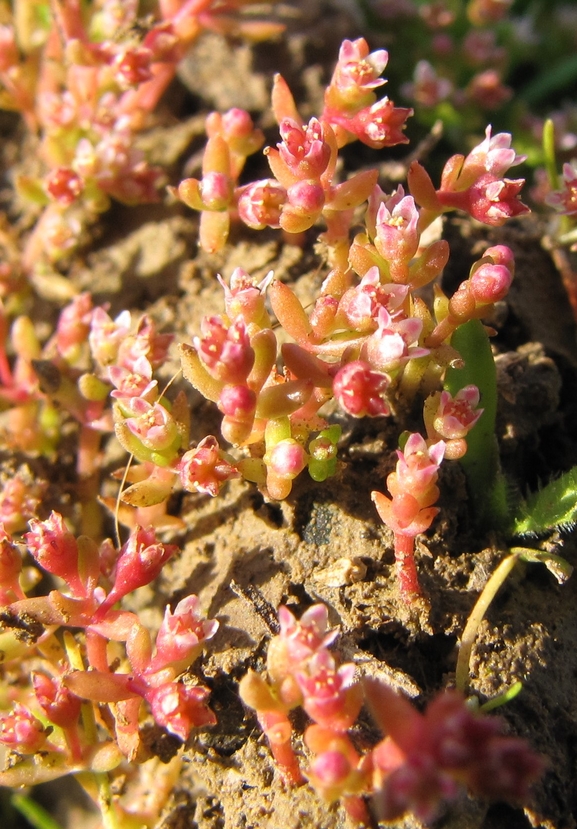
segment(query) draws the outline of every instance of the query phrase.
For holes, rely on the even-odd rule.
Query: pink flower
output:
[[[67,728],[75,724],[80,714],[81,706],[81,700],[67,689],[60,679],[54,679],[44,674],[34,673],[32,677],[32,682],[37,700],[50,722],[63,728]]]
[[[194,344],[203,362],[213,377],[226,383],[235,384],[242,384],[246,379],[254,363],[254,351],[251,346],[246,325],[242,317],[237,319],[228,327],[220,317],[204,317],[201,325],[202,337],[194,337]]]
[[[442,101],[447,99],[452,93],[454,88],[451,81],[438,75],[432,65],[427,60],[421,60],[416,65],[413,76],[413,82],[405,84],[400,89],[406,97],[423,107],[433,107]]]
[[[32,518],[29,523],[30,532],[24,534],[25,542],[31,554],[42,568],[48,572],[60,577],[66,582],[74,596],[86,596],[86,587],[80,577],[78,567],[78,546],[75,538],[68,530],[61,515],[52,511],[48,519],[41,521]]]
[[[502,226],[509,218],[530,213],[529,209],[520,199],[519,194],[526,180],[496,179],[492,174],[488,174],[478,179],[468,192],[468,197],[465,208],[473,218],[491,226]]]
[[[345,732],[354,724],[362,704],[362,692],[360,687],[355,681],[356,666],[352,663],[346,663],[337,668],[335,660],[327,649],[321,649],[308,660],[305,669],[297,671],[295,676],[303,696],[303,707],[309,716],[320,725],[338,732]]]
[[[388,62],[388,54],[386,50],[380,50],[370,53],[368,45],[364,38],[360,38],[354,41],[344,40],[339,51],[338,61],[334,71],[330,86],[335,87],[344,106],[348,103],[354,105],[364,101],[367,91],[371,91],[385,84],[385,80],[380,77]]]
[[[577,215],[577,159],[573,159],[570,163],[563,164],[563,185],[562,189],[554,191],[546,196],[545,202],[559,212],[570,216]]]
[[[511,146],[512,136],[508,133],[499,133],[492,137],[490,124],[486,129],[485,139],[470,152],[465,159],[459,177],[459,190],[461,185],[468,186],[487,173],[497,178],[503,178],[510,168],[519,164],[526,160],[526,156],[517,154]]]
[[[387,374],[373,370],[369,364],[361,359],[348,363],[339,370],[334,378],[333,391],[335,397],[343,409],[349,414],[355,417],[368,416],[372,417],[388,415],[390,412],[390,408],[384,396],[390,383],[390,378]]]
[[[116,564],[114,576],[114,586],[104,601],[98,608],[94,617],[95,622],[102,621],[111,607],[124,596],[136,589],[149,583],[155,579],[168,559],[178,551],[177,545],[158,543],[153,526],[146,529],[137,527],[131,534],[127,541],[122,547]]]
[[[404,489],[413,493],[417,498],[420,493],[426,493],[431,485],[436,481],[439,468],[444,456],[444,443],[440,441],[429,447],[422,436],[416,432],[409,436],[403,451],[397,450],[398,459],[396,473],[400,489]]]
[[[328,621],[328,612],[325,604],[317,604],[310,607],[298,620],[285,606],[280,606],[278,612],[280,627],[279,637],[286,645],[288,657],[292,665],[298,665],[318,651],[327,647],[337,638],[338,630],[327,631]]]
[[[188,451],[184,454],[178,465],[178,471],[183,488],[190,492],[196,491],[216,497],[225,482],[240,475],[235,466],[230,463],[220,448],[215,437],[208,436],[201,440],[196,448]]]
[[[160,453],[169,449],[179,440],[179,432],[173,417],[164,406],[157,402],[151,404],[141,397],[117,398],[126,417],[124,422],[129,431],[137,438],[144,447],[152,451]]]
[[[484,410],[478,408],[480,396],[478,388],[473,385],[469,385],[458,391],[454,399],[448,391],[441,392],[438,409],[433,421],[433,425],[436,433],[446,440],[464,438],[477,422]]]
[[[68,206],[75,202],[81,194],[84,188],[84,182],[80,176],[72,169],[64,167],[58,167],[51,171],[47,176],[44,183],[45,189],[50,198],[64,206]]]
[[[231,275],[230,280],[230,286],[227,286],[221,276],[217,275],[218,280],[223,287],[226,313],[230,319],[235,319],[241,315],[247,323],[254,322],[258,324],[266,313],[265,304],[265,293],[274,276],[273,270],[269,272],[265,278],[258,282],[243,269],[237,266]]]
[[[49,733],[38,719],[23,705],[16,703],[10,714],[0,718],[0,743],[21,754],[33,754],[42,749]]]
[[[238,209],[239,217],[247,226],[260,231],[266,227],[280,228],[280,217],[282,208],[287,199],[287,191],[281,184],[274,179],[267,179],[254,182],[242,188],[238,198]]]
[[[282,142],[277,145],[280,157],[292,174],[299,180],[318,180],[327,167],[331,154],[330,147],[324,138],[322,125],[316,118],[312,118],[307,127],[301,127],[296,121],[286,118],[281,121],[279,128]]]
[[[179,602],[172,614],[168,606],[156,638],[156,652],[146,673],[154,673],[170,666],[177,672],[181,672],[190,666],[200,652],[205,642],[214,636],[219,626],[218,621],[202,619],[200,611],[200,603],[197,596],[191,595]]]
[[[375,246],[386,261],[396,265],[399,261],[408,262],[415,256],[419,245],[420,235],[418,228],[419,214],[412,196],[405,196],[401,186],[398,191],[381,204],[377,212]]]
[[[111,393],[111,397],[116,398],[120,398],[141,397],[145,399],[155,391],[157,386],[157,381],[152,379],[152,367],[149,361],[145,356],[141,356],[134,362],[134,371],[123,366],[113,365],[108,367],[108,375],[111,383],[116,387]]]
[[[375,149],[394,146],[400,143],[408,143],[409,139],[403,133],[407,118],[414,113],[412,109],[395,107],[394,103],[387,97],[370,106],[363,109],[352,117],[345,119],[331,112],[327,117],[331,124],[334,120],[336,124],[342,127],[364,143]]]
[[[143,315],[138,324],[136,334],[125,337],[121,342],[118,352],[118,364],[134,372],[138,372],[137,363],[143,356],[147,359],[153,369],[161,367],[167,361],[169,348],[174,339],[174,335],[170,333],[159,333],[153,319],[148,315]]]
[[[422,321],[416,318],[410,318],[393,321],[385,307],[379,309],[377,330],[368,337],[361,350],[361,356],[374,370],[390,372],[397,370],[411,359],[419,358],[429,354],[429,350],[412,344],[417,342],[422,330]]]
[[[353,329],[362,333],[373,330],[377,327],[379,310],[384,306],[393,318],[398,314],[409,292],[409,286],[390,283],[382,284],[378,267],[374,266],[368,270],[358,286],[348,289],[341,299],[338,308],[338,314],[344,316],[348,325]]]
[[[119,347],[128,335],[131,327],[131,316],[129,311],[124,311],[113,321],[103,308],[98,307],[93,310],[90,333],[88,339],[93,358],[104,367],[116,362]]]
[[[151,688],[146,691],[145,697],[150,705],[152,714],[156,722],[178,737],[183,741],[187,740],[193,728],[206,725],[212,725],[216,723],[216,717],[206,704],[206,700],[209,695],[208,689],[200,686],[190,686],[175,682],[170,682],[160,686]]]

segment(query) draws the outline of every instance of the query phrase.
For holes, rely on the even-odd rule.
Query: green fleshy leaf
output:
[[[467,436],[467,452],[460,462],[465,472],[476,525],[503,530],[509,523],[508,487],[500,467],[499,452],[495,432],[497,401],[496,367],[487,333],[479,320],[473,320],[457,328],[450,343],[460,354],[465,364],[463,368],[446,370],[445,387],[454,397],[463,387],[473,384],[480,390],[480,405],[484,410],[479,420]]]

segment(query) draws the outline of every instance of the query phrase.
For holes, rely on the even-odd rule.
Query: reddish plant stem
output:
[[[342,798],[342,805],[347,813],[356,824],[369,827],[374,825],[367,808],[365,801],[359,795],[349,795]]]
[[[273,756],[285,783],[291,787],[302,785],[305,781],[299,766],[298,760],[291,743],[292,726],[285,713],[275,711],[263,711],[257,713],[259,722],[266,736]]]
[[[411,536],[399,533],[395,533],[394,540],[394,550],[397,576],[402,599],[405,603],[410,604],[418,597],[423,595],[419,584],[414,553],[414,536]]]

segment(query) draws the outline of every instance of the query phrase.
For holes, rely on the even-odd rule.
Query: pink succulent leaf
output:
[[[73,298],[71,302],[61,310],[58,320],[56,331],[56,342],[59,353],[65,357],[75,349],[86,342],[90,329],[93,311],[91,293],[85,292]]]
[[[168,682],[160,686],[149,688],[145,695],[155,721],[183,741],[187,740],[193,728],[208,725],[216,724],[216,717],[206,704],[209,693],[208,689],[200,686],[190,686],[175,682]]]
[[[390,408],[385,398],[386,391],[390,383],[390,378],[386,373],[375,371],[369,363],[363,360],[355,360],[342,367],[336,374],[334,379],[333,390],[335,397],[342,408],[349,414],[355,417],[371,416],[369,417],[385,416],[390,413]]]
[[[188,450],[183,456],[178,464],[177,468],[183,488],[191,492],[197,491],[215,497],[227,481],[233,478],[239,477],[239,471],[227,458],[225,454],[220,448],[214,435],[203,438],[195,449]]]

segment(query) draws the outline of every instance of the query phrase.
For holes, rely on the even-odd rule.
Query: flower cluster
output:
[[[312,721],[305,730],[304,741],[311,757],[303,776],[326,802],[340,801],[355,823],[370,824],[367,802],[371,797],[373,810],[380,820],[393,821],[410,812],[425,822],[437,816],[443,803],[454,799],[463,787],[481,797],[516,802],[527,802],[531,786],[543,772],[543,762],[523,740],[503,735],[503,724],[497,719],[473,713],[460,694],[454,691],[440,692],[422,714],[381,680],[358,678],[354,663],[340,664],[327,648],[335,639],[336,631],[327,632],[327,608],[321,604],[310,607],[298,621],[286,607],[279,608],[280,633],[268,645],[266,676],[250,671],[241,681],[239,689],[242,700],[255,711],[279,770],[288,784],[299,785],[304,779],[290,740],[293,730],[288,713],[300,705]],[[386,736],[371,748],[360,754],[351,739],[350,733],[365,699],[377,724]]]
[[[161,2],[145,28],[140,25],[138,3],[107,0],[84,9],[75,0],[64,0],[55,5],[40,3],[36,14],[16,13],[13,20],[4,20],[0,30],[0,83],[3,107],[20,111],[32,132],[40,135],[39,154],[47,170],[42,177],[20,176],[17,184],[23,196],[45,209],[29,241],[24,259],[25,269],[32,274],[47,259],[56,262],[76,247],[83,229],[94,216],[107,208],[111,198],[128,205],[159,200],[159,187],[165,175],[160,168],[150,165],[137,140],[159,100],[173,78],[179,62],[203,28],[241,32],[247,24],[230,14],[246,3],[228,2],[224,20],[221,7],[215,0]],[[266,37],[278,31],[278,26],[254,21],[248,26],[254,36]]]
[[[60,586],[44,596],[27,597],[23,584],[34,584],[29,575],[23,580],[23,557],[10,535],[2,529],[0,564],[3,631],[1,635],[5,666],[18,661],[31,665],[31,684],[14,686],[9,696],[10,712],[0,717],[0,742],[16,754],[11,767],[0,774],[0,783],[8,785],[30,784],[80,770],[114,771],[125,757],[142,762],[150,756],[142,739],[145,703],[156,724],[184,743],[194,728],[217,722],[207,703],[209,690],[189,676],[186,682],[180,679],[218,629],[218,621],[203,619],[198,598],[192,594],[178,602],[172,611],[168,606],[154,641],[137,614],[116,607],[123,597],[154,580],[178,548],[158,541],[153,529],[136,528],[118,551],[107,539],[99,546],[87,536],[74,537],[59,514],[54,512],[45,520],[32,519],[24,539],[28,553],[37,568],[56,577]],[[26,637],[21,635],[22,625],[34,632]],[[63,648],[57,633],[64,628]],[[97,719],[92,704],[101,710]]]

